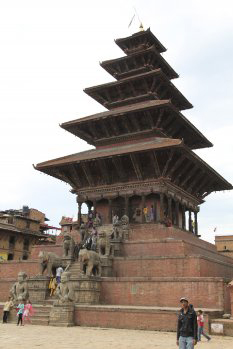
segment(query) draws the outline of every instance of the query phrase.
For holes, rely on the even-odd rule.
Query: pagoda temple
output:
[[[71,185],[71,192],[77,195],[79,222],[81,218],[81,208],[83,203],[101,215],[103,224],[111,223],[114,213],[120,217],[125,214],[129,217],[130,223],[162,223],[169,219],[172,225],[184,230],[188,230],[198,235],[197,213],[206,196],[213,192],[232,189],[232,185],[228,182],[196,154],[193,150],[212,146],[211,142],[180,112],[193,106],[171,81],[179,76],[160,54],[167,50],[149,29],[128,37],[115,40],[116,44],[122,49],[125,55],[120,58],[104,61],[99,64],[116,79],[112,82],[87,88],[83,91],[109,110],[60,124],[63,128],[96,148],[37,164],[36,169],[63,181]]]

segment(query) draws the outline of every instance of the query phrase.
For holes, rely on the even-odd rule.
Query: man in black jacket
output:
[[[177,344],[179,347],[179,349],[192,349],[195,347],[193,346],[197,344],[197,317],[193,307],[190,303],[189,305],[188,299],[184,297],[183,296],[180,300],[182,307],[179,313],[177,327]]]

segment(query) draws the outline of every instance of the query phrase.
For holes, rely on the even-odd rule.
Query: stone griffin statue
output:
[[[10,290],[10,296],[11,296],[14,303],[16,303],[24,301],[28,299],[29,298],[27,280],[27,274],[24,272],[19,272],[18,275],[18,281],[14,284]]]
[[[59,256],[52,252],[41,251],[39,252],[40,266],[40,276],[41,274],[42,276],[46,269],[47,271],[47,276],[51,277],[54,276],[55,269],[62,265],[62,260]]]
[[[94,251],[85,249],[81,249],[79,253],[79,255],[80,269],[82,274],[88,276],[86,277],[95,276],[101,276],[101,264],[100,257],[98,253]]]
[[[65,234],[63,240],[63,257],[67,257],[72,258],[74,257],[74,252],[75,244],[74,240],[69,234]]]
[[[57,303],[58,304],[70,303],[74,301],[75,299],[74,293],[74,289],[71,281],[70,280],[71,273],[69,272],[63,272],[61,276],[61,283],[59,284],[58,285],[55,292],[55,296],[58,298]]]

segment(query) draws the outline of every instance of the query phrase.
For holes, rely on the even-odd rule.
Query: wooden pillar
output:
[[[142,198],[142,202],[141,200],[142,208],[142,223],[145,223],[144,206],[145,208],[145,196],[143,193]]]
[[[176,201],[175,204],[175,212],[176,222],[176,226],[179,227],[179,201]]]
[[[195,235],[198,235],[198,228],[197,215],[197,211],[195,211],[194,214],[194,231]]]
[[[112,222],[112,199],[110,199],[108,200],[109,206],[108,217],[108,221],[110,225]]]
[[[79,227],[81,224],[81,209],[83,202],[80,202],[79,200],[78,205],[78,221]]]
[[[97,202],[95,198],[93,201],[93,206],[94,214],[96,214],[96,210]]]
[[[185,207],[186,206],[182,205],[182,229],[186,230],[186,218],[185,211]]]
[[[129,197],[127,196],[125,196],[125,215],[129,217]]]
[[[192,212],[189,208],[189,231],[192,232],[192,223],[191,214]]]
[[[157,203],[157,200],[156,197],[153,201],[153,221],[154,223],[157,222],[157,210],[158,212],[157,205],[158,207]]]
[[[160,206],[158,211],[158,215],[157,217],[159,218],[157,218],[159,222],[163,222],[164,220],[164,193],[160,193]]]
[[[92,205],[91,205],[90,201],[89,203],[86,203],[86,204],[88,208],[88,216],[90,214]]]
[[[172,198],[170,197],[168,197],[168,217],[172,222]]]

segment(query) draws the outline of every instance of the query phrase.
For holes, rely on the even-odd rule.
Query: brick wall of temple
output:
[[[14,278],[16,279],[19,272],[25,272],[29,276],[27,277],[34,276],[38,274],[39,274],[39,261],[34,260],[28,260],[24,261],[13,261],[5,262],[0,264],[0,281],[4,278]]]
[[[62,244],[56,244],[52,245],[52,244],[50,245],[34,245],[32,248],[31,257],[29,258],[34,259],[38,259],[39,252],[41,251],[52,252],[56,254],[61,257],[62,257],[63,251]]]
[[[203,279],[193,278],[183,278],[172,278],[106,278],[101,284],[101,288],[100,299],[102,304],[123,305],[153,306],[166,307],[172,307],[179,306],[179,300],[181,296],[189,297],[188,298],[191,304],[194,304],[195,308],[224,309],[229,312],[230,310],[230,304],[225,292],[226,286],[222,278],[207,278]]]

